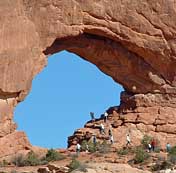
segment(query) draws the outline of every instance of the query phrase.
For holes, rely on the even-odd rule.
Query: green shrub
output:
[[[171,163],[176,164],[176,146],[175,146],[173,147],[172,147],[168,154],[168,158]]]
[[[127,148],[121,148],[123,149],[119,149],[117,152],[118,155],[127,155],[129,153],[129,149]]]
[[[172,164],[168,161],[165,160],[159,163],[157,163],[151,168],[152,170],[153,171],[158,171],[167,169],[172,167]]]
[[[33,151],[30,151],[27,155],[25,159],[25,166],[34,166],[42,164],[41,163],[41,161]]]
[[[97,151],[97,146],[99,145],[98,141],[95,145],[93,142],[89,141],[88,144],[89,148],[89,152],[93,153]]]
[[[4,167],[9,165],[9,164],[5,159],[1,161],[0,164],[1,167]]]
[[[169,150],[169,155],[175,155],[176,157],[176,146],[172,147],[170,151]]]
[[[144,148],[148,148],[148,144],[151,143],[152,137],[147,135],[144,135],[141,141],[141,143]]]
[[[68,165],[69,171],[70,172],[79,168],[80,164],[80,162],[78,160],[74,159],[72,159],[71,163]]]
[[[24,164],[26,164],[24,155],[20,154],[16,155],[16,156],[12,158],[12,163],[16,166],[21,167],[26,165]]]
[[[96,146],[98,151],[103,154],[105,154],[109,152],[110,152],[111,145],[106,142],[108,141],[102,141],[104,142]]]
[[[52,161],[56,161],[65,159],[65,156],[64,156],[58,152],[53,149],[49,149],[51,150],[47,150],[49,151],[47,152],[44,160],[48,161],[48,162]]]
[[[87,169],[86,169],[88,166],[86,164],[82,163],[75,159],[72,159],[72,160],[68,166],[69,168],[69,172],[72,172],[74,170],[78,170],[82,172],[87,172]]]
[[[145,151],[144,150],[142,147],[137,147],[135,152],[134,163],[139,164],[137,163],[142,163],[143,162],[149,158],[149,154]]]
[[[49,163],[45,160],[42,160],[38,158],[36,154],[32,151],[31,151],[25,156],[21,154],[17,155],[13,158],[11,162],[15,165],[19,167],[26,166],[34,166],[46,164]]]
[[[87,144],[89,146],[87,141],[85,140],[83,140],[81,144],[81,149],[82,151],[86,151],[87,150],[87,146],[86,148]]]

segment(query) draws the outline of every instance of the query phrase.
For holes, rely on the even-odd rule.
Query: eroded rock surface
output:
[[[32,79],[47,65],[47,55],[64,50],[76,53],[84,59],[93,63],[102,71],[113,78],[117,82],[123,85],[126,92],[131,94],[125,98],[128,101],[136,102],[136,111],[142,103],[146,111],[140,112],[141,116],[149,116],[152,107],[154,109],[151,113],[154,117],[148,118],[145,123],[156,121],[157,126],[152,131],[167,133],[175,135],[174,126],[175,115],[174,113],[176,100],[176,6],[175,1],[162,1],[158,0],[154,1],[142,0],[113,0],[109,1],[101,0],[66,0],[49,0],[8,0],[4,1],[0,1],[0,78],[0,131],[1,141],[7,135],[13,133],[17,127],[13,121],[13,111],[18,102],[22,101],[30,91]],[[122,101],[123,108],[128,109],[128,103]],[[159,113],[159,119],[154,118]],[[167,117],[172,117],[169,123]],[[134,109],[130,102],[130,109]],[[158,123],[159,120],[162,128]]]

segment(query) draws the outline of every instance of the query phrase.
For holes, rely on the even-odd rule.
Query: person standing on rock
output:
[[[94,147],[96,144],[97,140],[96,139],[96,135],[93,135],[93,141]]]
[[[126,142],[127,140],[126,146],[131,145],[131,140],[129,134],[127,134],[126,138]]]
[[[77,155],[79,155],[81,148],[81,146],[78,142],[76,146],[76,151]]]
[[[151,144],[149,142],[148,144],[148,152],[151,152],[152,148]]]
[[[167,143],[166,146],[166,151],[169,152],[170,152],[171,148],[171,147],[170,143]]]
[[[152,149],[152,151],[155,151],[156,146],[156,142],[155,139],[152,139],[151,143]]]
[[[100,127],[100,132],[101,134],[105,134],[105,128],[103,124],[101,122]]]
[[[110,137],[110,140],[111,144],[114,144],[114,138],[112,134]]]
[[[95,119],[94,112],[90,112],[90,114],[92,122],[95,122]]]
[[[108,119],[108,113],[106,111],[104,114],[104,122],[106,123]]]

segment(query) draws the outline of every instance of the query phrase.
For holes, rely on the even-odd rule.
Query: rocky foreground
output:
[[[16,141],[13,145],[7,145],[5,150],[0,150],[0,157],[16,153],[19,150],[25,150],[29,148],[30,144],[25,135],[19,134],[16,131],[17,126],[13,119],[14,108],[18,105],[19,102],[23,101],[30,91],[32,83],[32,79],[47,65],[47,56],[63,50],[72,52],[80,56],[84,59],[94,64],[103,72],[111,77],[118,83],[124,87],[125,93],[120,106],[124,113],[128,114],[124,122],[117,118],[117,129],[122,133],[122,138],[126,132],[124,125],[129,129],[136,129],[131,132],[140,136],[142,131],[157,135],[163,145],[168,141],[176,144],[176,132],[175,128],[176,112],[176,40],[176,7],[175,2],[171,0],[163,1],[157,0],[153,1],[143,0],[112,0],[107,1],[87,0],[83,1],[79,0],[61,0],[57,1],[53,0],[6,0],[0,2],[0,82],[0,148],[4,147],[4,142],[9,138],[8,144],[10,144],[12,139]]]
[[[176,45],[176,8],[175,1],[171,0],[167,0],[163,1],[159,0],[152,1],[144,0],[112,0],[107,1],[87,0],[83,1],[79,0],[49,0],[5,0],[0,2],[0,92],[0,158],[8,158],[20,152],[25,153],[35,148],[30,143],[24,132],[20,132],[16,131],[17,126],[13,118],[14,109],[19,102],[23,101],[30,91],[33,78],[46,66],[48,56],[55,53],[63,50],[67,50],[80,56],[84,59],[94,64],[103,72],[111,77],[123,86],[125,91],[121,96],[121,103],[117,110],[113,110],[109,112],[108,122],[105,123],[106,131],[111,124],[115,142],[112,147],[116,149],[125,145],[126,139],[126,134],[129,133],[132,141],[133,146],[138,145],[143,136],[147,134],[155,138],[160,142],[160,146],[163,151],[168,141],[173,147],[176,143]],[[70,151],[75,150],[76,141],[81,143],[84,140],[91,140],[92,134],[96,135],[98,140],[108,140],[108,135],[99,135],[99,125],[104,122],[100,119],[94,123],[88,122],[84,128],[78,130],[69,138],[68,145]]]
[[[157,158],[162,158],[166,157],[166,153],[153,153],[151,154],[151,158],[143,163],[139,164],[128,163],[131,158],[131,155],[117,155],[119,154],[113,152],[107,153],[89,153],[81,152],[78,157],[75,157],[75,153],[63,154],[66,156],[63,160],[51,162],[49,164],[36,166],[27,166],[19,167],[11,165],[11,166],[5,165],[7,166],[1,166],[0,168],[0,172],[3,173],[72,173],[80,173],[84,172],[93,173],[143,173],[153,173],[151,172],[160,173],[176,173],[176,167],[172,166],[172,168],[166,168],[162,170],[158,169],[158,171],[152,171],[154,165],[159,164],[157,161]],[[73,161],[74,159],[74,165],[73,163],[71,168],[70,166]],[[78,164],[80,165],[76,165],[76,162],[80,163]]]

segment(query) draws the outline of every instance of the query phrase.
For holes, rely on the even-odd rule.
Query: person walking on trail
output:
[[[166,151],[169,152],[170,152],[171,148],[171,147],[170,143],[167,143],[166,146]]]
[[[81,148],[81,146],[78,142],[76,146],[76,151],[77,155],[79,155]]]
[[[152,151],[155,151],[156,146],[156,142],[155,139],[152,139],[151,143],[152,149]]]
[[[112,130],[111,127],[108,131],[109,136],[112,136]]]
[[[92,122],[95,122],[95,119],[94,112],[90,112],[90,114]]]
[[[93,144],[96,145],[97,139],[96,140],[96,135],[93,135]]]
[[[131,145],[131,140],[129,134],[127,134],[126,138],[126,142],[127,140],[126,146]]]
[[[105,134],[105,128],[103,124],[101,122],[100,127],[100,132],[101,134]]]
[[[108,119],[108,113],[106,111],[104,114],[104,122],[106,123]]]
[[[112,134],[110,137],[110,141],[112,145],[114,142],[114,138]]]
[[[151,144],[149,142],[148,144],[148,152],[151,152],[152,148]]]

